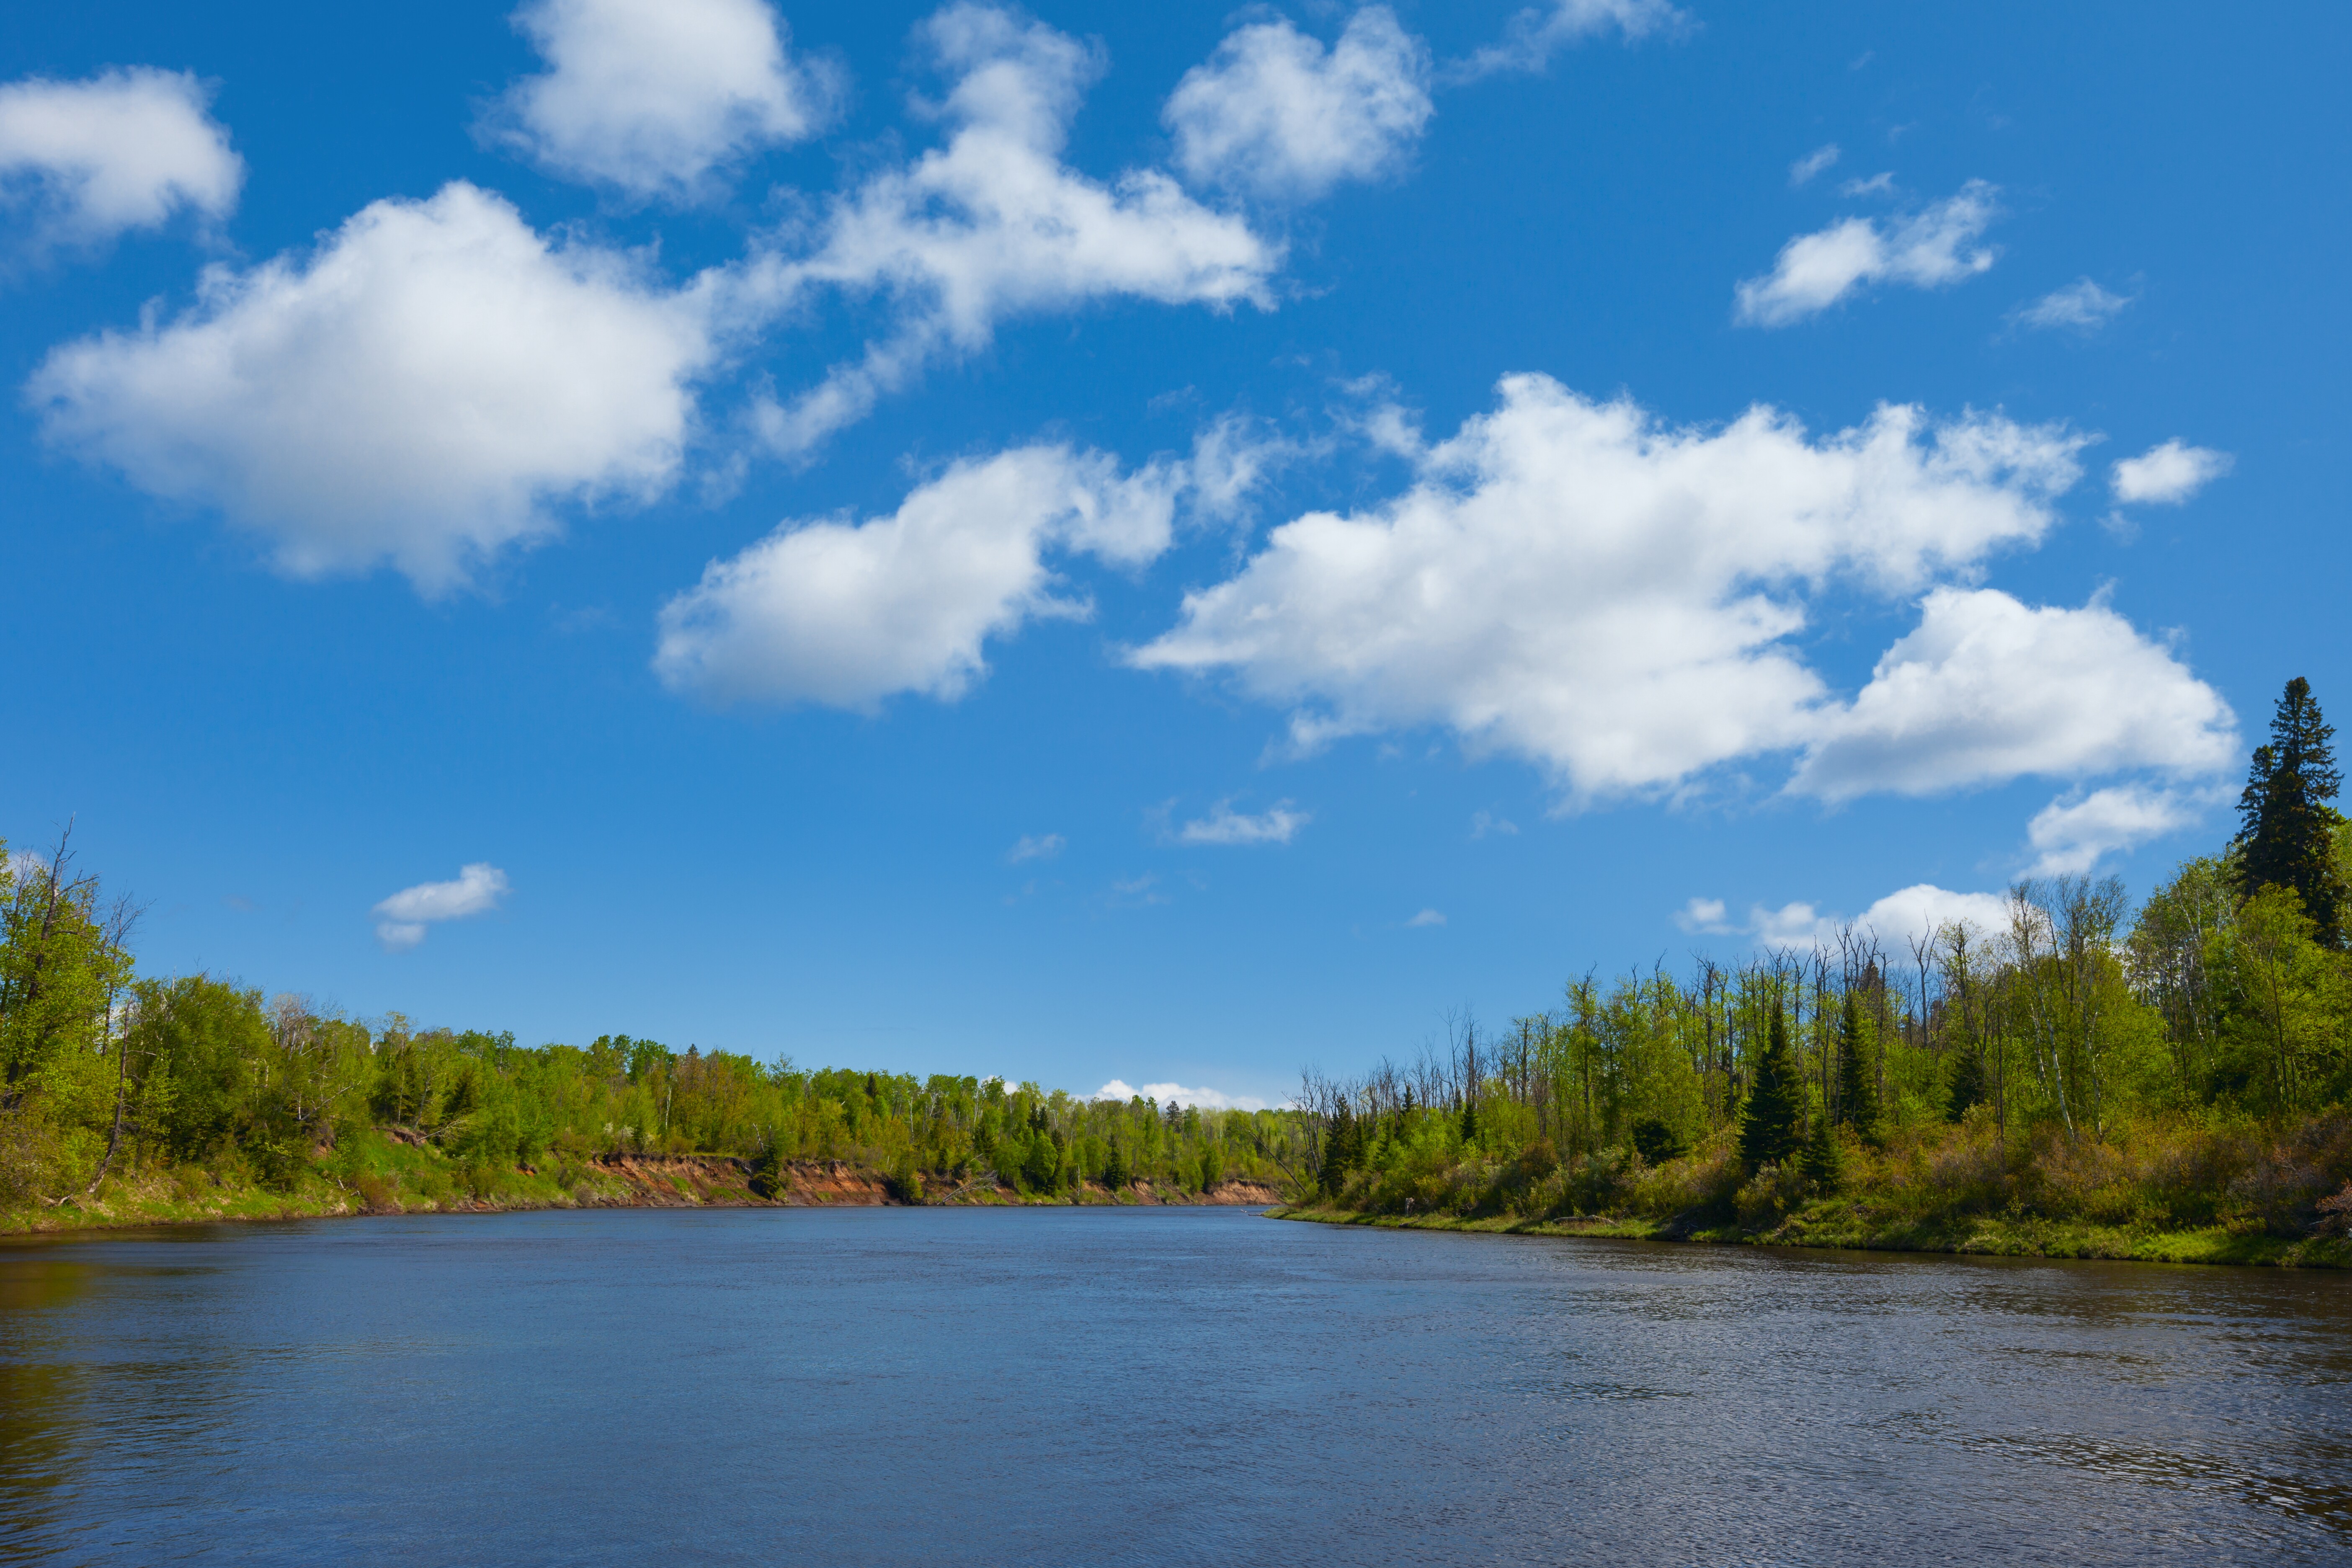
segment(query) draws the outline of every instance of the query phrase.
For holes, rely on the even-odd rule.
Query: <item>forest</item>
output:
[[[454,1197],[489,1202],[559,1202],[593,1187],[598,1164],[622,1156],[729,1155],[749,1163],[753,1192],[772,1194],[782,1165],[840,1160],[880,1174],[898,1202],[933,1200],[986,1177],[993,1196],[1038,1201],[1198,1194],[1236,1180],[1280,1187],[1311,1178],[1309,1131],[1302,1115],[1091,1100],[998,1079],[799,1067],[622,1036],[527,1048],[508,1033],[417,1027],[401,1015],[362,1022],[211,975],[140,976],[129,946],[138,910],[77,869],[67,838],[43,857],[0,859],[0,1214],[99,1203],[109,1188],[342,1194],[362,1207],[438,1206]]]
[[[1239,1180],[1282,1196],[1298,1218],[2100,1255],[2340,1262],[2352,1209],[2352,826],[2330,805],[2341,789],[2330,728],[2304,680],[2290,682],[2250,766],[2235,837],[2179,868],[2134,911],[2120,880],[2077,876],[2017,881],[1998,930],[1960,922],[1907,934],[1847,930],[1828,942],[1567,983],[1559,1006],[1491,1029],[1465,1017],[1418,1057],[1339,1079],[1307,1071],[1293,1107],[1252,1112],[1091,1100],[998,1079],[801,1067],[620,1036],[527,1048],[509,1035],[356,1019],[211,975],[142,976],[131,957],[138,910],[77,868],[69,844],[0,860],[0,1208],[18,1229],[61,1207],[105,1208],[109,1192],[236,1190],[365,1208],[585,1199],[603,1167],[626,1156],[722,1155],[745,1163],[753,1192],[773,1196],[794,1162],[845,1162],[877,1175],[896,1200],[1079,1201],[1200,1194]]]
[[[2328,727],[2305,680],[2289,682],[2240,801],[2241,831],[2218,853],[2182,864],[2134,911],[2119,879],[2074,876],[2017,881],[1997,930],[1960,922],[1902,935],[1849,930],[1823,945],[1757,953],[1748,962],[1572,979],[1558,1008],[1489,1031],[1465,1020],[1439,1046],[1349,1079],[1306,1075],[1299,1096],[1318,1126],[1317,1188],[1303,1215],[1534,1224],[1620,1220],[1619,1234],[1717,1235],[1843,1244],[2337,1261],[2352,1206],[2352,963],[2347,948],[2352,827],[2330,804],[2341,787]]]

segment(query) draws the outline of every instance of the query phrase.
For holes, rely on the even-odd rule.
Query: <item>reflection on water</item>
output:
[[[1223,1211],[863,1211],[545,1215],[225,1227],[0,1247],[0,1562],[312,1561],[648,1563],[1730,1563],[2352,1561],[2352,1279],[2291,1273],[1783,1252],[1327,1229]]]

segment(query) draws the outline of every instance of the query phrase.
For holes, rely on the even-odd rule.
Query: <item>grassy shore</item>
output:
[[[2222,1226],[2191,1229],[2162,1229],[2057,1222],[2032,1217],[1980,1216],[1933,1225],[1876,1222],[1848,1203],[1830,1198],[1803,1208],[1768,1228],[1662,1223],[1636,1217],[1426,1215],[1412,1216],[1307,1205],[1281,1206],[1268,1211],[1271,1216],[1328,1224],[1507,1234],[1762,1246],[2193,1264],[2336,1268],[2352,1268],[2352,1242],[2332,1237],[2291,1238]]]
[[[108,1179],[90,1195],[0,1210],[0,1237],[133,1226],[379,1215],[618,1207],[805,1207],[917,1204],[974,1206],[1088,1204],[1122,1205],[1207,1205],[1265,1206],[1276,1194],[1255,1183],[1228,1182],[1207,1193],[1163,1191],[1139,1180],[1115,1194],[1092,1182],[1072,1193],[1024,1193],[1007,1180],[985,1173],[960,1183],[934,1174],[901,1183],[868,1165],[836,1160],[790,1161],[765,1166],[726,1155],[614,1155],[531,1168],[459,1167],[434,1148],[377,1136],[340,1160],[305,1167],[290,1184],[272,1185],[236,1169],[189,1165]]]

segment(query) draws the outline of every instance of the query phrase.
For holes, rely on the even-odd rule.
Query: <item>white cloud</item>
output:
[[[1873,935],[1896,953],[1915,937],[1931,934],[1948,924],[1965,924],[1987,933],[2005,931],[2009,924],[2009,902],[2002,895],[1953,891],[1922,882],[1881,898],[1853,921],[1823,914],[1811,902],[1792,901],[1778,909],[1752,905],[1746,925],[1729,925],[1723,900],[1695,898],[1674,919],[1684,931],[1706,934],[1748,934],[1766,948],[1833,947],[1847,931],[1866,938]]]
[[[391,562],[428,593],[455,587],[502,547],[553,531],[551,502],[657,493],[677,471],[695,406],[688,383],[713,356],[697,297],[664,291],[626,257],[584,245],[551,247],[500,198],[458,182],[425,202],[381,200],[350,219],[308,258],[280,258],[242,273],[221,267],[206,271],[194,306],[173,321],[79,340],[52,352],[26,387],[49,441],[115,468],[153,495],[219,508],[234,524],[264,537],[279,569],[303,578]]]
[[[1506,836],[1517,836],[1520,830],[1516,824],[1505,817],[1482,810],[1473,815],[1471,837],[1474,840],[1481,839],[1490,835]]]
[[[1673,917],[1676,925],[1686,932],[1717,934],[1727,933],[1735,928],[1728,926],[1727,905],[1723,900],[1695,896]]]
[[[1859,177],[1846,181],[1839,187],[1840,195],[1851,199],[1873,195],[1890,195],[1895,194],[1895,176],[1890,170],[1864,178]]]
[[[1008,864],[1018,864],[1035,859],[1050,859],[1057,857],[1066,847],[1066,841],[1062,835],[1050,833],[1041,836],[1023,836],[1007,853],[1006,859]]]
[[[1780,327],[1822,311],[1859,287],[1890,281],[1925,289],[1950,286],[1990,268],[1998,252],[1974,244],[1999,214],[1995,186],[1971,180],[1955,195],[1907,217],[1887,220],[1848,218],[1818,232],[1792,239],[1783,247],[1770,275],[1741,281],[1736,290],[1735,319],[1744,324]]]
[[[992,8],[959,4],[927,21],[920,36],[937,64],[955,79],[938,112],[951,129],[947,142],[904,167],[886,169],[835,203],[818,226],[818,242],[806,257],[763,256],[737,279],[738,309],[771,314],[796,307],[819,288],[887,295],[894,321],[859,362],[835,366],[821,384],[788,404],[765,404],[757,420],[766,440],[780,452],[801,454],[869,411],[878,397],[909,382],[936,353],[982,347],[1003,318],[1120,297],[1225,309],[1244,300],[1271,309],[1267,280],[1281,260],[1281,247],[1255,235],[1242,217],[1198,205],[1164,172],[1133,169],[1108,185],[1086,178],[1059,161],[1072,114],[1104,63],[1097,54],[1063,34]]]
[[[1793,163],[1790,167],[1789,181],[1792,187],[1803,186],[1837,163],[1842,154],[1837,143],[1830,143],[1817,149]]]
[[[1357,12],[1330,50],[1282,18],[1240,27],[1226,37],[1210,61],[1189,70],[1167,102],[1161,118],[1175,137],[1177,165],[1196,184],[1223,184],[1276,197],[1315,197],[1343,180],[1370,180],[1391,171],[1406,158],[1431,116],[1428,51],[1422,40],[1405,34],[1388,7],[1374,5]]]
[[[380,920],[375,931],[382,944],[390,952],[412,950],[424,940],[429,924],[467,918],[489,911],[510,889],[506,873],[487,862],[464,865],[457,880],[419,884],[385,898],[372,910]]]
[[[1404,923],[1408,929],[1420,929],[1444,927],[1447,922],[1447,918],[1444,913],[1433,908],[1424,908]]]
[[[714,171],[759,149],[804,140],[829,116],[838,88],[830,74],[789,58],[782,20],[763,0],[532,0],[513,17],[552,69],[513,85],[501,101],[493,134],[561,175],[612,185],[636,197],[709,194]]]
[[[2164,442],[2139,457],[2118,461],[2111,473],[2112,490],[2117,500],[2126,503],[2179,504],[2188,500],[2207,484],[2229,472],[2235,461],[2231,454],[2186,445],[2176,438]]]
[[[1507,750],[1540,761],[1579,798],[1658,789],[1724,763],[1805,745],[1839,709],[1787,639],[1808,622],[1808,595],[1837,583],[1898,596],[1974,569],[1996,550],[2035,543],[2053,522],[2047,500],[2074,482],[2081,437],[1979,415],[1937,425],[1913,407],[1884,407],[1862,426],[1815,440],[1786,415],[1761,407],[1715,431],[1663,426],[1629,401],[1597,405],[1538,374],[1503,381],[1500,407],[1420,454],[1416,481],[1402,495],[1352,516],[1314,512],[1274,529],[1262,550],[1229,580],[1187,595],[1179,625],[1130,657],[1140,668],[1229,672],[1249,695],[1293,709],[1292,734],[1302,742],[1430,723],[1447,725],[1475,750]]]
[[[1121,1079],[1114,1079],[1097,1090],[1092,1099],[1126,1103],[1139,1096],[1165,1105],[1171,1104],[1213,1110],[1236,1110],[1253,1111],[1267,1109],[1268,1102],[1257,1097],[1228,1095],[1210,1088],[1188,1088],[1173,1082],[1145,1084],[1139,1090]]]
[[[2044,330],[2067,329],[2088,333],[2096,330],[2132,302],[2131,297],[2112,294],[2086,277],[2021,308],[2011,315],[2012,322],[2029,328]]]
[[[1031,446],[959,464],[912,491],[891,516],[856,522],[844,519],[791,522],[731,559],[710,563],[698,584],[663,606],[655,667],[666,686],[719,703],[744,700],[867,708],[892,693],[915,692],[952,700],[985,674],[984,643],[1039,616],[1084,616],[1086,605],[1055,595],[1056,580],[1044,561],[1047,548],[1083,551],[1129,566],[1150,561],[1168,546],[1183,465],[1159,464],[1122,476],[1115,458],[1061,446]]]
[[[1226,800],[1218,802],[1207,817],[1185,822],[1174,836],[1178,843],[1190,845],[1247,846],[1289,843],[1299,829],[1312,820],[1312,813],[1290,810],[1292,803],[1286,799],[1261,815],[1236,814]]]
[[[109,70],[87,80],[67,81],[33,78],[0,85],[0,213],[20,208],[29,216],[34,248],[99,244],[130,229],[158,228],[184,211],[212,221],[226,218],[235,209],[246,170],[225,129],[207,113],[212,92],[192,74],[137,67]]]
[[[1464,83],[1499,72],[1539,72],[1547,68],[1552,56],[1562,48],[1613,28],[1632,42],[1654,33],[1679,31],[1691,24],[1687,16],[1664,0],[1550,0],[1546,5],[1527,7],[1511,16],[1498,43],[1484,47],[1446,69],[1449,82]]]
[[[1919,795],[2030,775],[2074,779],[2143,767],[2191,777],[2226,767],[2237,753],[2233,715],[2219,695],[2170,654],[2097,600],[2082,608],[2032,607],[2001,592],[1946,587],[1925,597],[1920,626],[1881,656],[1871,680],[1851,705],[1825,713],[1790,787],[1835,801],[1878,790]]]
[[[2085,794],[2078,789],[2052,802],[2033,817],[2028,826],[2028,841],[2038,856],[2030,874],[2037,876],[2084,873],[2105,857],[2195,826],[2219,799],[2214,792],[2149,788],[2127,784]]]

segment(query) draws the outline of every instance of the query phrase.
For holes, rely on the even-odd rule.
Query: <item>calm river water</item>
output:
[[[1217,1210],[602,1212],[227,1226],[0,1246],[0,1562],[528,1563],[1667,1563],[2352,1561],[2352,1279],[2292,1273],[1929,1258],[1331,1229]]]

